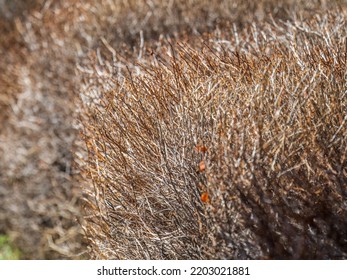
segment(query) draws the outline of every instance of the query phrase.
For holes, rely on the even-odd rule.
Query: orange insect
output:
[[[199,168],[200,172],[206,171],[205,170],[206,168],[204,160],[202,160],[199,164]]]
[[[203,192],[200,197],[201,201],[205,203],[209,202],[209,196],[207,192]]]
[[[198,152],[199,154],[199,152],[203,153],[203,154],[207,152],[207,147],[202,145],[196,145],[195,149],[197,153]]]

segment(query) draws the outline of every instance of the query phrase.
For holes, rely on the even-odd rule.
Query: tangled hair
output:
[[[275,21],[271,24],[248,25],[240,30],[225,28],[214,33],[186,41],[159,41],[152,50],[145,51],[135,60],[125,60],[105,42],[105,46],[113,56],[113,60],[107,60],[98,52],[88,65],[80,68],[84,81],[82,93],[81,120],[87,151],[83,166],[86,176],[92,182],[86,193],[86,232],[91,248],[93,258],[118,259],[337,259],[347,257],[346,229],[347,141],[346,59],[347,55],[345,16],[332,14],[318,15],[304,21],[295,18],[289,22]]]

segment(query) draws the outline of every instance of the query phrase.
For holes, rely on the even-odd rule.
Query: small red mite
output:
[[[196,145],[195,149],[197,153],[198,152],[199,154],[199,152],[203,153],[203,154],[207,152],[207,147],[202,145]]]
[[[205,171],[205,167],[206,168],[204,160],[202,160],[199,164],[199,168],[200,172],[201,172]]]
[[[206,203],[207,202],[209,201],[209,196],[207,192],[203,192],[200,197],[202,202]]]

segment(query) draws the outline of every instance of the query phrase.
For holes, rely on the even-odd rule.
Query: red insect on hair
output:
[[[195,149],[197,153],[198,152],[199,153],[200,152],[204,154],[207,152],[207,147],[202,145],[196,145]]]
[[[200,172],[204,172],[206,168],[204,160],[202,160],[199,164],[199,168]]]
[[[209,196],[207,192],[203,192],[200,197],[201,201],[205,203],[209,202]]]

